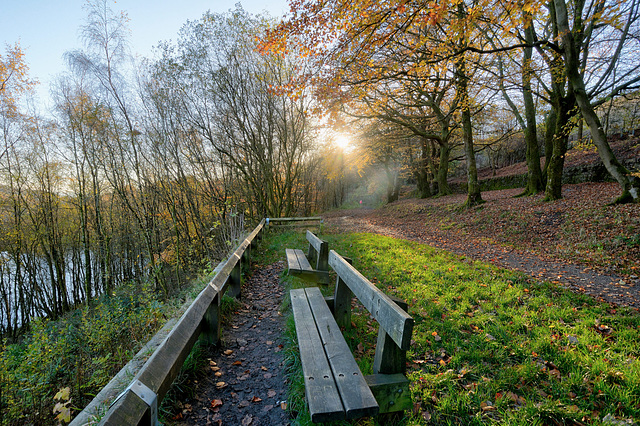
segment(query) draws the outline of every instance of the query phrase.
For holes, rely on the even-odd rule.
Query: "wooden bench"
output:
[[[332,249],[329,256],[329,263],[338,275],[334,296],[325,299],[317,287],[291,290],[290,294],[300,352],[305,385],[305,393],[313,423],[341,420],[401,411],[412,408],[408,379],[403,375],[406,371],[406,352],[410,345],[414,321],[406,312],[407,304],[399,300],[395,301],[383,293]],[[351,328],[351,299],[355,295],[380,325],[373,366],[373,376],[363,376],[341,332],[340,327]]]
[[[286,254],[288,265],[288,274],[298,276],[304,280],[324,284],[329,284],[328,249],[328,243],[322,240],[307,229],[306,236],[309,243],[307,256],[301,249],[286,249]],[[312,266],[309,259],[315,262],[315,270]]]

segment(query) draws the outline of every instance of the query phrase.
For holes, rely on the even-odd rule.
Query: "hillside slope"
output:
[[[567,281],[574,289],[588,292],[591,285],[599,288],[592,294],[606,297],[608,293],[616,293],[616,297],[608,300],[621,304],[639,306],[640,276],[640,204],[606,205],[619,195],[621,189],[615,182],[588,182],[575,184],[564,184],[563,199],[551,202],[543,202],[544,194],[528,197],[516,197],[523,188],[504,189],[482,192],[485,203],[471,210],[460,209],[466,198],[464,193],[429,199],[405,198],[377,209],[364,208],[329,212],[325,214],[329,224],[337,232],[346,229],[390,233],[400,237],[422,241],[432,245],[511,268],[524,270],[530,274],[549,280]],[[601,164],[596,152],[572,150],[567,156],[567,168],[575,174],[597,169]],[[627,163],[636,164],[640,159],[640,145],[637,140],[614,142],[614,147]],[[526,172],[526,167],[521,164],[502,169],[488,177],[508,178]],[[569,279],[568,266],[574,271],[573,279]],[[555,269],[550,268],[551,263],[558,265]]]

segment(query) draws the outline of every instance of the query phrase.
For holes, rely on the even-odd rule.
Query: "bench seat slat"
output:
[[[312,287],[305,290],[324,348],[343,403],[347,419],[357,418],[365,416],[374,416],[378,414],[379,406],[357,364],[332,314],[327,305],[319,288]]]
[[[305,390],[311,416],[313,422],[323,422],[341,420],[345,418],[345,413],[318,331],[304,289],[295,289],[290,292],[292,307],[302,363],[305,386]]]
[[[286,249],[287,260],[289,267],[289,272],[292,273],[307,271],[311,271],[313,270],[303,251],[298,249]]]

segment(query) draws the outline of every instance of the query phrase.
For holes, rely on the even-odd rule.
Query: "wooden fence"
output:
[[[317,231],[321,233],[323,222],[323,218],[319,216],[312,217],[301,217],[279,218],[266,218],[266,226],[269,227],[306,227],[317,226]]]
[[[180,370],[184,361],[198,339],[213,344],[218,343],[221,334],[219,313],[222,296],[228,291],[230,296],[239,297],[241,287],[241,270],[243,262],[250,263],[251,248],[261,237],[266,221],[264,219],[219,268],[218,272],[185,312],[162,342],[148,359],[128,386],[112,404],[100,423],[106,425],[118,425],[157,424],[157,409]]]

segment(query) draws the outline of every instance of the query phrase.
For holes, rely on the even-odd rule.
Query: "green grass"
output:
[[[638,336],[640,317],[635,310],[611,307],[547,283],[538,282],[519,273],[507,271],[415,243],[367,234],[322,235],[334,250],[353,259],[353,265],[382,290],[408,301],[415,324],[412,347],[408,354],[408,369],[415,411],[406,415],[401,424],[502,424],[506,425],[601,424],[608,413],[619,419],[640,419],[640,370]],[[286,333],[289,344],[285,351],[291,383],[290,409],[298,413],[299,424],[310,424],[304,405],[304,389],[296,348],[294,323],[289,319]],[[369,374],[375,346],[376,323],[371,324],[367,314],[353,315],[359,332],[348,339],[364,373]],[[270,259],[284,258],[284,247],[306,248],[306,241],[302,232],[269,235],[264,246]],[[305,285],[295,278],[284,277],[288,288]],[[371,424],[370,419],[357,424]]]

